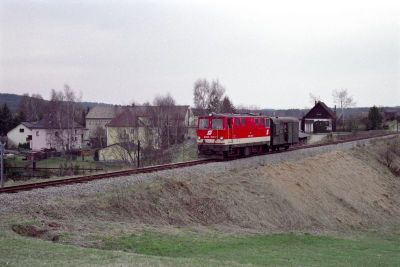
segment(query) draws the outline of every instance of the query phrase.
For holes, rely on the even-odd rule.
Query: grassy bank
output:
[[[220,260],[230,260],[242,264],[249,264],[259,266],[400,266],[400,236],[387,238],[365,237],[354,240],[348,239],[341,239],[333,237],[296,234],[255,235],[236,237],[217,236],[205,237],[182,235],[164,235],[152,233],[145,233],[141,235],[134,235],[107,240],[102,248],[114,250],[121,250],[140,254],[162,256],[178,258],[196,258]]]
[[[130,265],[141,266],[285,266],[400,266],[400,234],[381,235],[377,234],[365,234],[361,237],[349,239],[327,236],[319,236],[304,234],[242,235],[238,236],[214,235],[198,235],[183,233],[177,235],[148,232],[116,238],[105,238],[103,243],[97,248],[86,248],[60,244],[33,238],[20,236],[8,229],[3,228],[0,232],[0,266],[126,266]]]
[[[11,231],[1,226],[0,231],[0,266],[29,266],[33,267],[38,266],[240,266],[232,262],[217,261],[198,258],[174,258],[151,256],[118,251],[109,251],[98,249],[80,247],[55,243],[34,238],[20,236]]]

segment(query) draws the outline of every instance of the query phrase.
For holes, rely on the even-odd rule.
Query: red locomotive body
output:
[[[197,138],[198,149],[201,154],[209,155],[214,154],[221,155],[225,157],[235,154],[249,155],[250,153],[255,152],[267,151],[270,145],[271,138],[270,135],[270,119],[265,116],[248,114],[211,114],[208,116],[202,116],[198,118]]]

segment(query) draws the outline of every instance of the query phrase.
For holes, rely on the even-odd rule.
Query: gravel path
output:
[[[52,187],[41,189],[37,189],[30,191],[11,194],[0,194],[0,215],[9,214],[22,210],[24,204],[33,202],[41,204],[61,198],[75,198],[83,196],[88,196],[108,191],[114,188],[124,188],[129,187],[141,182],[161,178],[166,179],[175,177],[182,178],[190,178],[198,176],[210,175],[214,175],[239,169],[243,169],[263,165],[273,164],[285,161],[295,161],[327,152],[348,150],[354,147],[370,143],[370,140],[362,140],[333,145],[329,145],[320,147],[297,150],[284,153],[271,154],[224,162],[212,163],[176,169],[161,171],[153,173],[141,174],[137,174],[130,176],[119,177],[101,180],[93,181],[83,184],[67,185],[59,187]],[[376,138],[374,139],[379,139],[390,138],[391,136]]]

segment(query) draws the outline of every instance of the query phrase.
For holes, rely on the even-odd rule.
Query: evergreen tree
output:
[[[368,116],[368,129],[373,130],[381,128],[382,121],[382,117],[381,113],[377,107],[375,106],[374,106],[370,108]]]
[[[11,129],[13,125],[13,121],[12,114],[7,105],[8,104],[4,104],[0,111],[0,136],[5,136],[10,129],[11,131]]]
[[[220,110],[221,113],[235,113],[235,108],[231,101],[230,100],[228,96],[225,96],[222,101],[221,103]]]

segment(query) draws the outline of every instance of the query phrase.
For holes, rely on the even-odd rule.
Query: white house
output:
[[[30,126],[31,126],[29,122],[22,122],[16,127],[11,130],[7,133],[8,145],[10,147],[16,147],[20,144],[30,143],[32,139],[32,130]]]
[[[53,148],[57,150],[70,149],[78,149],[82,148],[84,136],[86,129],[82,126],[74,122],[72,125],[66,125],[65,120],[60,124],[49,118],[45,118],[36,122],[23,122],[19,125],[10,131],[7,135],[9,141],[9,145],[14,146],[18,146],[19,143],[29,143],[30,147],[33,151],[38,151],[44,149],[49,149]]]

